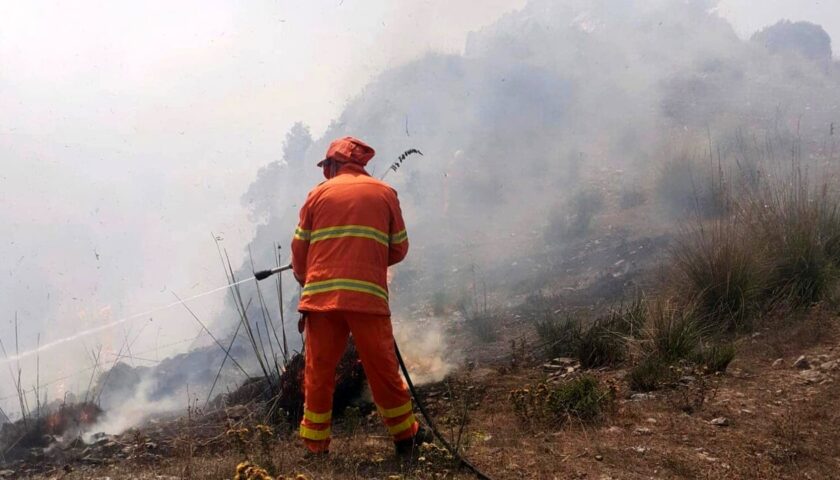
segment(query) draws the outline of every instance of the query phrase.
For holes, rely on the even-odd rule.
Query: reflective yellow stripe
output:
[[[298,226],[295,231],[294,238],[299,240],[308,241],[310,240],[311,236],[311,231],[302,229]]]
[[[388,430],[391,435],[397,435],[407,430],[413,426],[416,421],[414,414],[411,414],[407,419],[400,423],[394,426],[389,426]]]
[[[410,400],[405,404],[394,408],[386,409],[378,407],[379,414],[385,418],[395,418],[406,414],[412,411],[412,404]]]
[[[318,241],[346,237],[359,237],[373,240],[386,246],[389,244],[389,234],[375,228],[361,225],[343,225],[325,228],[312,231],[310,237],[312,244]]]
[[[396,244],[401,243],[407,240],[407,232],[405,229],[400,232],[397,233],[390,236],[390,243],[392,244]]]
[[[334,279],[308,283],[303,287],[302,296],[314,295],[316,294],[339,290],[347,290],[370,294],[378,297],[388,302],[388,294],[386,290],[379,285],[369,282],[359,280],[338,278],[340,279]]]
[[[331,434],[331,427],[324,430],[317,430],[309,428],[305,426],[301,425],[300,428],[300,437],[305,439],[318,441],[325,440],[329,438]]]
[[[325,423],[331,420],[331,416],[332,412],[330,411],[323,413],[316,413],[306,409],[304,411],[304,418],[312,422],[317,423]]]

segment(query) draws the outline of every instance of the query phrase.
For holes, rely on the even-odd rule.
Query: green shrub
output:
[[[614,399],[614,395],[609,389],[601,387],[596,378],[585,375],[570,380],[560,385],[541,383],[531,387],[515,390],[510,393],[510,399],[515,413],[523,422],[545,421],[562,424],[570,420],[575,420],[588,424],[593,423],[600,419]]]
[[[612,397],[609,391],[601,388],[596,378],[587,375],[583,375],[560,385],[551,395],[548,407],[554,416],[559,419],[566,418],[574,418],[586,423],[591,423],[598,419],[604,410],[605,402],[611,401]]]
[[[610,325],[614,331],[629,338],[638,338],[643,334],[648,316],[647,304],[642,295],[638,295],[630,303],[621,305],[610,312]]]
[[[535,324],[538,335],[545,346],[547,354],[551,357],[565,356],[576,357],[584,368],[596,368],[620,363],[626,356],[628,339],[640,336],[647,317],[645,302],[639,297],[628,305],[623,305],[591,323],[588,327],[584,327],[582,322],[570,314],[559,316],[550,311],[543,312],[543,316]]]
[[[670,381],[671,373],[669,364],[656,355],[651,355],[643,359],[631,369],[628,375],[628,379],[631,390],[639,392],[648,392],[656,390],[662,385]]]
[[[667,362],[688,358],[698,349],[702,333],[694,310],[690,307],[680,307],[668,302],[661,302],[654,305],[650,310],[650,315],[647,330],[649,353]]]
[[[722,344],[700,349],[695,355],[695,362],[704,369],[705,373],[712,373],[725,372],[729,365],[734,359],[736,354],[736,350],[734,344]]]
[[[558,316],[552,312],[544,312],[542,318],[538,319],[535,325],[537,333],[546,352],[551,358],[556,357],[573,356],[577,353],[577,349],[581,333],[581,329],[580,322],[571,315]]]
[[[595,368],[620,363],[626,356],[626,342],[619,332],[612,330],[613,324],[607,319],[594,322],[589,328],[583,331],[577,343],[577,357],[583,368]]]

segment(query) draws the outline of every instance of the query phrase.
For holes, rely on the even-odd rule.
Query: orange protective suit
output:
[[[311,190],[300,212],[300,219],[292,244],[292,263],[295,276],[304,283],[298,310],[307,313],[305,332],[305,350],[306,362],[304,376],[305,409],[299,432],[311,452],[328,450],[336,367],[347,345],[348,334],[352,334],[379,412],[395,441],[411,438],[419,430],[407,388],[399,373],[394,348],[388,301],[387,268],[403,259],[408,252],[408,240],[396,192],[388,185],[369,176],[363,167],[374,154],[374,149],[349,136],[331,143],[326,157],[339,165],[336,175]]]

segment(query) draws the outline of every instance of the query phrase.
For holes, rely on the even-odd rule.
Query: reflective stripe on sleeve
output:
[[[298,240],[307,241],[309,241],[311,237],[311,231],[302,229],[298,226],[295,231],[294,238]]]
[[[397,244],[405,242],[407,239],[407,232],[404,228],[402,231],[392,235],[390,235],[390,243],[393,244]]]

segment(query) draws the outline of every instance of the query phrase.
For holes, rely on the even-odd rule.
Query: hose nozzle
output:
[[[292,267],[291,263],[287,265],[266,270],[259,271],[254,273],[254,276],[257,281],[261,281],[275,274],[282,272],[286,270],[290,270]]]

